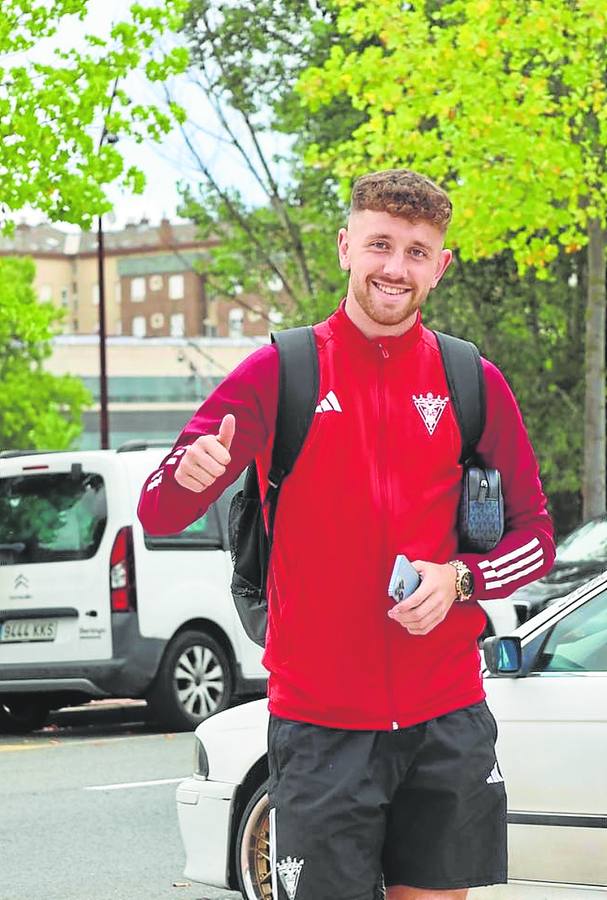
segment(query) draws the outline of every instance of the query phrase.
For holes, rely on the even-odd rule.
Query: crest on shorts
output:
[[[304,862],[304,860],[293,859],[289,856],[277,863],[276,867],[281,881],[289,900],[295,900],[299,879]]]
[[[449,397],[434,396],[433,392],[427,392],[425,396],[421,394],[419,396],[413,395],[412,399],[425,424],[430,435],[434,433],[439,420],[446,406],[449,401]]]

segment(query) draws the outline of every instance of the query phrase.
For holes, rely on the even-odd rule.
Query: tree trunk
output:
[[[586,320],[585,361],[584,466],[582,490],[583,496],[583,521],[606,512],[606,478],[605,474],[606,458],[605,381],[605,320],[606,316],[605,255],[605,239],[600,221],[595,219],[590,222],[588,228],[589,239],[588,250],[588,286]]]

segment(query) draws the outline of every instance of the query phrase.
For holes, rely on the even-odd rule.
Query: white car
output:
[[[169,449],[150,449],[143,443],[112,450],[25,454],[11,451],[0,454],[0,731],[25,731],[42,726],[49,709],[93,699],[112,697],[146,698],[157,721],[172,730],[192,729],[207,716],[230,705],[235,695],[263,693],[267,674],[261,663],[262,650],[247,637],[238,617],[230,592],[232,568],[226,521],[231,492],[227,492],[198,520],[176,536],[156,537],[145,533],[135,511],[145,478],[157,468]]]
[[[471,890],[470,898],[522,900],[590,900],[607,896],[607,575],[601,575],[574,593],[558,601],[515,631],[513,637],[491,638],[486,646],[485,685],[488,701],[499,725],[498,754],[508,793],[510,877],[509,885]],[[272,899],[269,863],[266,736],[268,716],[265,699],[228,710],[202,723],[195,732],[195,773],[177,787],[178,818],[186,856],[185,876],[195,881],[241,890],[247,900]]]

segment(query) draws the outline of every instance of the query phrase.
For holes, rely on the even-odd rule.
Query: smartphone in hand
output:
[[[393,598],[395,602],[400,602],[413,593],[419,585],[421,580],[418,573],[404,554],[399,554],[396,557],[388,589],[388,594]]]

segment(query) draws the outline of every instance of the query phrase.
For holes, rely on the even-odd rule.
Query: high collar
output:
[[[420,311],[418,310],[413,326],[403,334],[398,336],[384,336],[369,338],[354,324],[345,311],[345,298],[327,321],[328,326],[335,337],[344,339],[355,346],[375,352],[380,346],[386,349],[391,355],[404,353],[412,349],[420,340],[423,334],[423,325]]]

